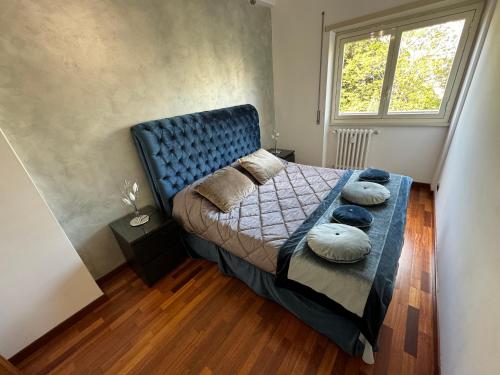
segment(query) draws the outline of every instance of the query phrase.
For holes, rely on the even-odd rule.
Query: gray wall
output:
[[[246,103],[254,104],[260,112],[264,145],[269,143],[269,134],[274,122],[271,31],[270,11],[266,8],[251,8],[246,0],[2,0],[0,4],[0,124],[75,247],[94,277],[99,277],[123,262],[123,258],[106,224],[130,211],[119,202],[119,186],[124,178],[137,179],[146,191],[147,184],[129,133],[129,126],[146,120]],[[153,202],[148,190],[142,197],[141,206]]]

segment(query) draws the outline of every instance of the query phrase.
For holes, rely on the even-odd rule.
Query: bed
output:
[[[190,256],[216,262],[223,273],[240,279],[258,294],[276,302],[316,330],[324,334],[351,356],[362,356],[365,362],[373,364],[373,351],[377,349],[378,335],[391,298],[400,254],[403,245],[406,210],[411,183],[411,178],[393,174],[387,187],[392,193],[390,203],[371,209],[375,222],[367,232],[375,247],[368,260],[339,268],[326,266],[313,257],[304,242],[305,235],[311,227],[327,220],[333,209],[343,203],[339,193],[344,185],[357,179],[358,171],[344,171],[285,162],[285,168],[268,182],[260,186],[229,213],[222,213],[209,202],[194,192],[193,187],[206,176],[261,148],[258,112],[251,104],[146,122],[132,127],[132,135],[148,178],[157,205],[166,215],[174,217],[184,229],[183,239]],[[303,281],[312,273],[296,267],[305,262],[321,277],[311,284]]]

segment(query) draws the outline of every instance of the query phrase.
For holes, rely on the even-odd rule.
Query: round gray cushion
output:
[[[312,251],[320,257],[332,262],[343,263],[353,263],[361,260],[369,254],[371,249],[371,243],[366,233],[359,229],[354,227],[342,224],[322,224],[312,228],[307,235],[307,242]]]
[[[385,202],[390,197],[390,193],[388,189],[381,185],[373,182],[357,181],[359,182],[353,182],[345,185],[342,191],[342,198],[352,203],[368,206],[380,204]]]

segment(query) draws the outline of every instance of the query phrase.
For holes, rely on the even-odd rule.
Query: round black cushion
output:
[[[359,178],[360,180],[367,181],[377,182],[381,183],[382,182],[386,182],[390,180],[390,176],[389,172],[379,169],[371,168],[369,168],[360,173]]]
[[[370,226],[373,220],[373,216],[367,209],[354,205],[344,205],[335,209],[332,214],[332,219],[339,223],[348,225],[356,227],[366,227]]]

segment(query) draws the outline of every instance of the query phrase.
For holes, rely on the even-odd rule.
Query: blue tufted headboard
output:
[[[233,107],[179,116],[141,123],[132,127],[131,132],[150,183],[157,205],[170,217],[172,199],[177,192],[198,179],[232,163],[239,158],[260,148],[260,134],[258,113],[252,105],[243,105]]]

